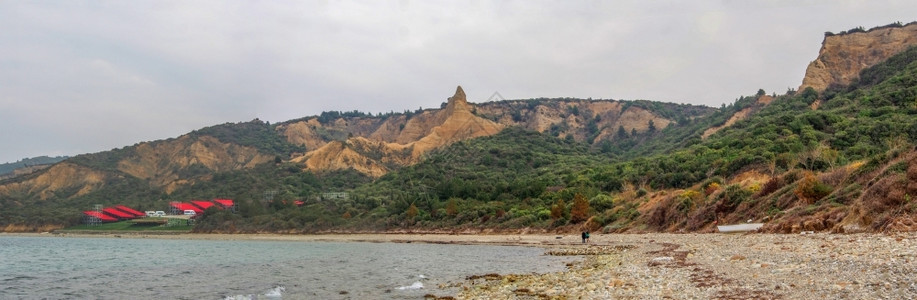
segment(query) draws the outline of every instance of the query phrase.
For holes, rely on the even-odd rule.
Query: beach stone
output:
[[[658,299],[668,297],[679,299],[905,299],[917,299],[917,283],[912,276],[917,270],[917,250],[912,245],[917,233],[829,235],[822,232],[802,235],[747,234],[743,235],[700,234],[648,234],[614,235],[614,239],[596,239],[596,243],[587,247],[577,247],[587,254],[586,249],[628,244],[634,247],[606,254],[581,255],[580,261],[561,273],[522,275],[514,282],[492,281],[476,281],[474,285],[490,284],[496,286],[490,290],[472,289],[473,293],[461,293],[457,299],[525,299],[548,298],[589,299]],[[513,294],[513,289],[528,288],[532,295]]]

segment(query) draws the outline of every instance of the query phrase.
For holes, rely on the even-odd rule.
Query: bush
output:
[[[758,193],[758,197],[766,196],[778,190],[783,187],[785,183],[782,177],[773,177],[767,181]]]
[[[751,191],[744,189],[738,184],[733,184],[728,186],[723,194],[723,198],[732,205],[737,205],[749,199],[752,193]]]
[[[604,194],[599,194],[592,198],[589,202],[589,204],[595,211],[600,213],[605,211],[614,207],[614,200],[611,196]]]
[[[797,187],[794,193],[800,200],[802,200],[808,204],[811,204],[823,198],[832,192],[832,187],[829,186],[823,183],[819,180],[810,172],[806,172]]]
[[[648,194],[648,191],[644,188],[639,188],[641,189],[637,190],[636,195],[638,197],[642,197]]]

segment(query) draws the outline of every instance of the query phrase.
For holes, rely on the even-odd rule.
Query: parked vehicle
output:
[[[154,216],[159,217],[165,217],[166,215],[167,214],[163,211],[155,211]]]
[[[184,210],[183,214],[187,216],[196,216],[196,212],[193,210]]]
[[[145,211],[145,215],[148,217],[155,217],[157,216],[155,211]]]

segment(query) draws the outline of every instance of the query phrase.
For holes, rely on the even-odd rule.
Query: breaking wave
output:
[[[256,295],[252,294],[244,295],[239,295],[227,296],[222,299],[224,300],[244,300],[267,299],[282,299],[282,294],[285,290],[285,286],[275,286],[262,294]]]

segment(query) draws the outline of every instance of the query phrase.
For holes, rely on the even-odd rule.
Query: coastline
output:
[[[0,237],[5,236],[52,237],[89,238],[134,238],[157,239],[194,240],[286,241],[311,242],[364,242],[387,243],[420,243],[486,245],[529,246],[549,247],[581,244],[578,235],[566,234],[471,234],[457,233],[351,233],[303,234],[275,234],[271,233],[255,234],[221,234],[199,233],[149,232],[68,232],[33,233],[0,233]]]
[[[137,234],[4,233],[0,236],[83,237],[268,241],[416,243],[502,245],[542,247],[547,250],[576,253],[601,249],[568,266],[567,271],[547,274],[470,274],[469,279],[455,285],[461,291],[457,298],[513,299],[523,297],[558,298],[615,298],[734,299],[873,298],[917,299],[917,282],[911,277],[917,270],[917,233],[876,234],[872,233],[854,234],[678,234],[656,233],[632,234],[593,234],[590,245],[583,245],[578,234],[488,234],[372,233],[297,235],[275,234],[179,234],[159,235]]]

